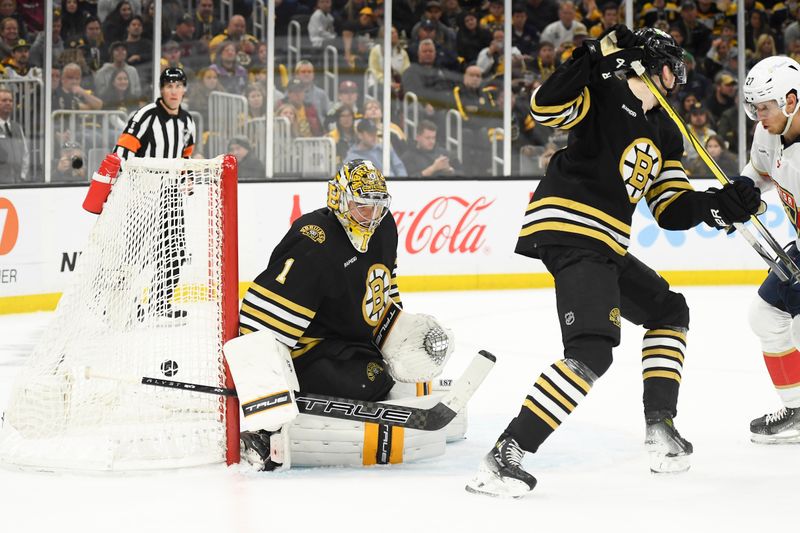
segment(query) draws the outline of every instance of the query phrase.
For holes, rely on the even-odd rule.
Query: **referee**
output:
[[[129,120],[114,149],[114,153],[126,160],[131,157],[178,158],[189,158],[193,152],[196,134],[195,124],[191,116],[181,106],[186,90],[187,80],[183,69],[172,67],[164,70],[160,77],[160,98],[136,111]],[[188,314],[185,310],[172,309],[172,297],[180,275],[180,269],[186,260],[186,242],[182,188],[166,179],[162,184],[159,200],[162,204],[160,220],[152,221],[159,226],[159,237],[156,243],[153,256],[155,271],[151,284],[151,290],[147,304],[138,306],[137,316],[142,321],[150,317],[183,318]],[[134,248],[141,243],[132,243]]]

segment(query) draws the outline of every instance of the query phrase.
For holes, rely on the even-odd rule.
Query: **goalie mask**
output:
[[[328,192],[327,205],[336,215],[351,242],[358,252],[367,252],[369,240],[389,210],[391,198],[387,191],[385,179],[380,170],[369,160],[357,159],[343,164],[339,171],[328,183]]]

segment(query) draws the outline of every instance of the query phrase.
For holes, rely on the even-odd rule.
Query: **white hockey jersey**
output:
[[[775,188],[789,218],[796,230],[800,231],[800,221],[798,217],[798,201],[800,201],[800,138],[788,145],[784,145],[781,136],[768,133],[759,123],[755,132],[750,155],[750,161],[743,170],[742,174],[754,180],[756,186],[760,188],[762,193]]]

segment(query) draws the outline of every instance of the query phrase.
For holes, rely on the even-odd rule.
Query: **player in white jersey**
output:
[[[758,62],[749,73],[744,86],[744,108],[749,117],[757,122],[750,160],[741,174],[752,179],[762,191],[776,189],[785,210],[796,230],[800,231],[797,205],[800,200],[800,119],[795,117],[800,107],[798,96],[800,89],[800,64],[788,57],[774,56]],[[781,282],[771,271],[752,303],[749,314],[751,328],[760,340],[765,362],[770,376],[784,406],[775,413],[767,414],[750,422],[751,440],[758,443],[800,443],[800,340],[800,283]],[[788,253],[796,263],[800,262],[797,239],[789,246]]]

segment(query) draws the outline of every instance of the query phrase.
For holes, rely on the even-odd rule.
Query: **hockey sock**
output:
[[[508,434],[514,437],[522,448],[529,452],[535,452],[544,440],[552,434],[588,393],[597,377],[585,364],[577,360],[568,358],[557,361],[541,374],[528,394],[518,415],[511,422],[506,430]]]
[[[764,358],[769,374],[776,389],[784,404],[791,407],[800,407],[800,352],[795,347],[789,350],[781,353],[773,353],[763,352]]]
[[[686,328],[675,328],[666,327],[658,329],[652,329],[645,332],[643,341],[642,358],[644,388],[643,399],[645,413],[660,411],[667,411],[674,417],[677,412],[677,403],[686,346]]]

